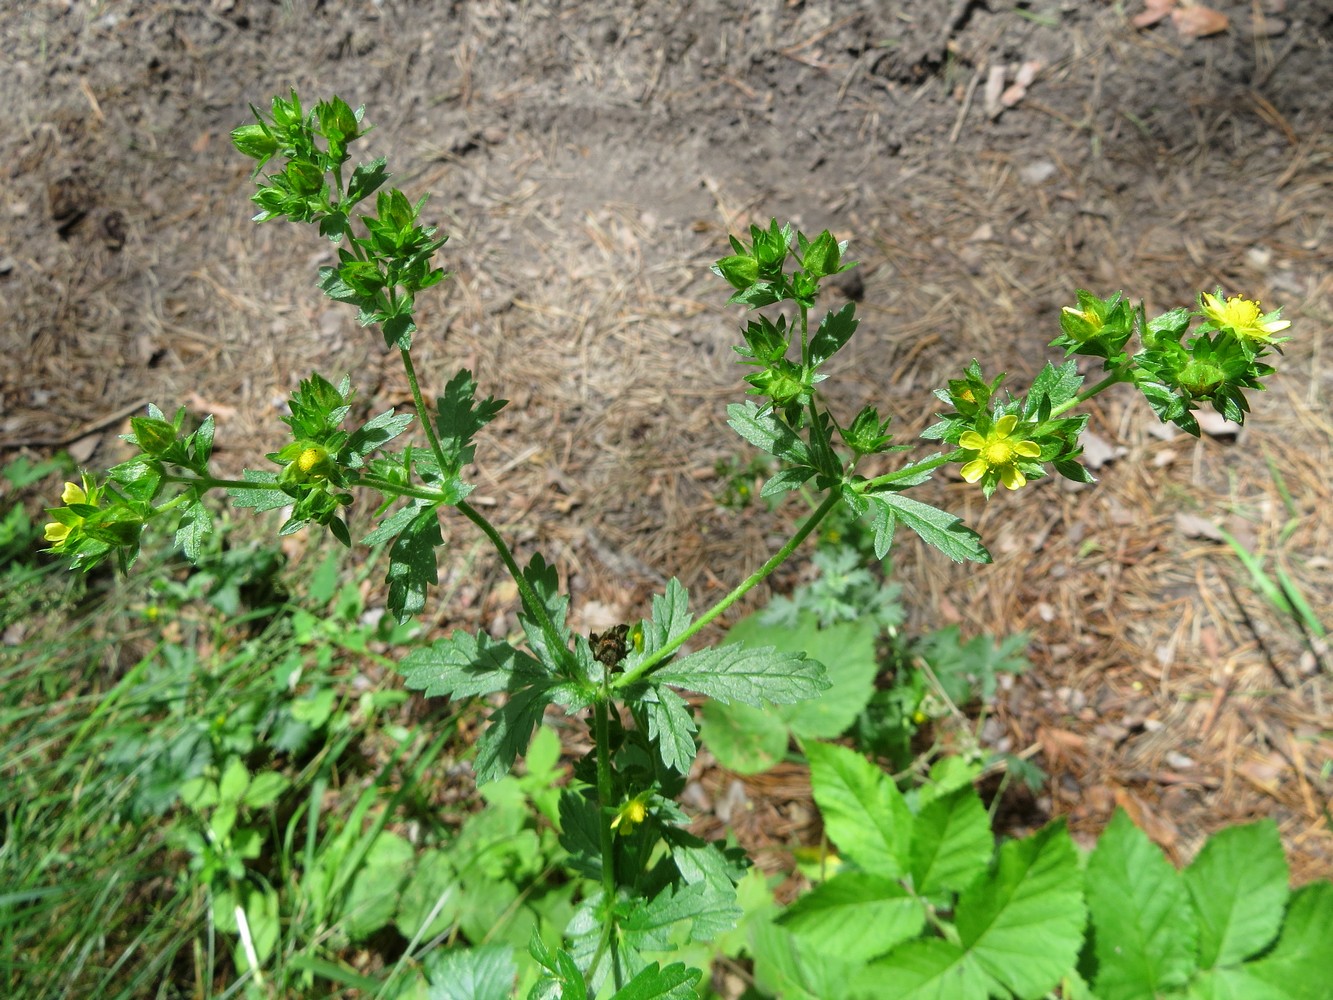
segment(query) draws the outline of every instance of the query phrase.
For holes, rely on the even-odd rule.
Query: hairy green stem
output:
[[[574,668],[573,654],[562,641],[554,623],[547,612],[544,604],[523,574],[506,542],[486,517],[468,503],[459,500],[455,507],[485,534],[500,556],[516,585],[524,608],[539,625],[551,650],[564,658],[564,667],[569,670]]]
[[[781,548],[755,572],[696,620],[678,636],[634,668],[616,677],[611,684],[612,689],[620,689],[635,683],[668,658],[691,638],[772,573],[796,550],[815,528],[834,508],[841,499],[843,487],[839,485],[831,489],[828,495],[820,505]]]
[[[408,380],[417,414],[423,426],[433,454],[442,472],[446,469],[447,463],[434,426],[426,409],[410,352],[407,348],[400,348],[400,355]]]
[[[1086,389],[1052,409],[1050,418],[1055,418],[1089,399],[1113,385],[1130,380],[1131,376],[1127,371],[1118,371],[1111,374],[1090,388]]]
[[[604,684],[603,696],[594,704],[594,751],[596,759],[597,785],[599,812],[599,839],[602,868],[602,887],[608,918],[604,924],[603,934],[591,967],[595,969],[603,953],[610,947],[612,968],[617,990],[622,987],[620,968],[615,955],[616,947],[614,921],[609,918],[615,907],[617,882],[615,872],[614,833],[610,826],[615,806],[610,757],[609,718],[610,708],[609,691]]]

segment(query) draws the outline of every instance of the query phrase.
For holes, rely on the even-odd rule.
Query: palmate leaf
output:
[[[556,644],[552,644],[536,619],[527,609],[519,616],[530,649],[544,662],[552,665],[569,662],[572,655],[568,649],[572,636],[566,623],[568,614],[569,596],[560,594],[557,573],[554,567],[547,564],[541,554],[536,553],[521,573],[541,603],[546,615],[554,627]]]
[[[1102,1000],[1126,1000],[1155,995],[1184,985],[1196,970],[1197,921],[1190,919],[1188,897],[1179,873],[1122,810],[1118,810],[1088,861],[1085,876],[1088,907],[1095,931],[1094,940],[1097,963],[1095,987]]]
[[[655,682],[693,691],[724,702],[738,702],[758,706],[766,702],[786,704],[813,697],[830,686],[823,665],[798,653],[784,653],[770,647],[751,649],[738,643],[700,651],[670,663],[653,673],[652,677]]]

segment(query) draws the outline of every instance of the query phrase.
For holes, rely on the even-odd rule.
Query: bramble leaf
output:
[[[888,775],[859,753],[836,745],[812,742],[804,747],[810,764],[813,793],[824,819],[826,832],[843,854],[868,873],[889,878],[899,878],[908,872],[911,858],[912,816],[906,800]]]
[[[851,962],[862,963],[885,954],[898,945],[918,935],[925,925],[925,909],[921,900],[910,894],[895,879],[854,871],[839,873],[801,897],[782,913],[778,921],[802,941],[818,950],[830,951]]]
[[[972,785],[968,784],[950,793],[931,800],[914,816],[910,861],[912,883],[918,893],[928,896],[947,891],[961,892],[985,870],[994,849],[994,840],[986,810]]]
[[[1199,935],[1198,954],[1200,968],[1207,969],[1239,963],[1269,945],[1278,932],[1288,895],[1288,871],[1276,824],[1270,819],[1228,828],[1213,835],[1183,874],[1184,883],[1198,916]]]
[[[1000,849],[996,868],[990,876],[974,882],[958,901],[955,920],[961,943],[974,963],[991,979],[995,993],[1003,989],[1025,997],[1039,996],[1051,990],[1063,975],[1073,968],[1084,939],[1085,912],[1077,852],[1062,820],[1022,840],[1007,842]]]
[[[1185,985],[1196,970],[1197,923],[1189,917],[1188,896],[1180,875],[1122,809],[1117,811],[1087,863],[1085,879],[1089,912],[1096,931],[1093,941],[1098,962],[1094,986],[1102,1000],[1127,1000],[1156,995]]]

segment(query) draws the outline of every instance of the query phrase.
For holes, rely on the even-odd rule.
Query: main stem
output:
[[[603,695],[594,706],[594,733],[599,813],[599,836],[602,871],[603,902],[607,913],[603,936],[593,963],[593,968],[608,947],[611,951],[611,962],[617,990],[622,987],[620,967],[615,954],[616,946],[614,921],[609,918],[615,906],[617,886],[615,868],[614,833],[611,827],[611,813],[615,806],[610,756],[609,719],[611,706],[609,689],[604,686]]]

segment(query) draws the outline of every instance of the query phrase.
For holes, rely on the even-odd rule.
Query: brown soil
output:
[[[1212,0],[1230,27],[1189,41],[1169,21],[1137,31],[1112,3],[1053,0],[987,4],[958,0],[531,2],[34,0],[2,5],[5,188],[0,253],[5,363],[0,373],[0,459],[67,448],[91,468],[111,463],[127,416],[149,402],[217,415],[223,469],[257,466],[280,439],[279,404],[304,374],[352,372],[363,398],[380,408],[409,400],[396,358],[312,283],[330,248],[294,226],[250,224],[248,164],[230,150],[227,133],[275,93],[340,94],[378,126],[364,155],[386,154],[408,194],[430,193],[432,219],[451,235],[442,260],[456,274],[444,294],[424,297],[418,366],[437,387],[461,365],[511,405],[482,446],[478,496],[523,551],[542,546],[569,581],[583,629],[642,614],[650,590],[674,574],[702,604],[763,560],[782,525],[717,507],[716,460],[749,452],[724,424],[724,404],[742,397],[730,351],[739,317],[706,265],[726,251],[726,233],[773,216],[851,239],[861,267],[861,329],[831,386],[846,413],[870,400],[895,414],[904,440],[928,423],[933,389],[974,357],[1022,387],[1049,358],[1059,310],[1079,287],[1143,297],[1150,311],[1187,303],[1217,286],[1284,306],[1294,326],[1283,369],[1239,438],[1163,436],[1142,400],[1113,391],[1091,408],[1100,483],[1076,490],[1048,481],[985,505],[974,488],[941,479],[923,492],[973,522],[997,556],[990,568],[957,567],[905,541],[895,559],[918,628],[959,621],[967,633],[1032,630],[1034,670],[1005,692],[988,741],[1033,756],[1053,776],[1036,812],[1063,815],[1090,837],[1120,804],[1181,862],[1217,827],[1263,815],[1280,822],[1296,882],[1333,874],[1331,681],[1294,627],[1263,600],[1225,544],[1200,535],[1182,513],[1221,525],[1294,579],[1326,624],[1333,624],[1329,319],[1332,313],[1333,9],[1326,0]],[[494,567],[482,560],[444,589],[434,620],[504,630],[513,622]],[[987,81],[1030,60],[1042,64],[1026,94],[996,116],[987,112]],[[801,791],[784,777],[750,789],[776,824]],[[785,847],[783,827],[767,826],[753,842]]]

